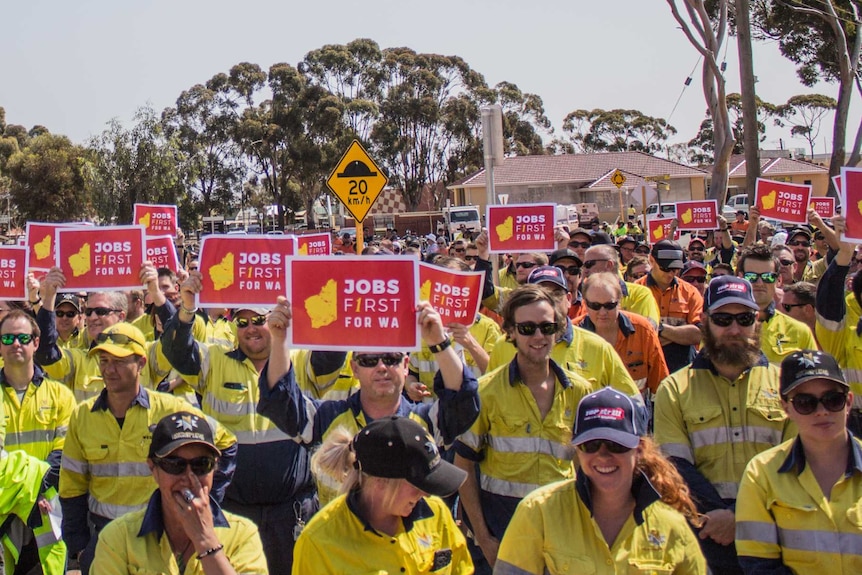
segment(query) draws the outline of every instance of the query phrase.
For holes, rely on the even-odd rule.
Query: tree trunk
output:
[[[737,40],[740,68],[741,98],[743,117],[743,132],[746,167],[746,192],[749,197],[749,204],[753,205],[754,196],[756,185],[756,180],[760,175],[758,124],[751,37],[749,11],[749,0],[736,0],[736,8]],[[726,198],[721,198],[719,205],[723,204]]]
[[[853,148],[850,156],[847,162],[847,165],[853,167],[857,166],[862,158],[862,121],[860,121],[860,125],[857,129]]]

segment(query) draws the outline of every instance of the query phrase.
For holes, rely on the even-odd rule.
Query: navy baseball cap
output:
[[[553,266],[540,266],[532,270],[527,279],[528,284],[552,283],[568,291],[568,285],[561,269]]]
[[[799,350],[789,355],[781,362],[780,385],[780,396],[785,397],[794,389],[801,384],[814,379],[823,379],[837,383],[845,387],[849,388],[842,371],[835,358],[830,354],[816,350]]]
[[[637,416],[637,411],[633,402],[628,396],[610,387],[606,387],[583,398],[578,405],[573,443],[577,446],[592,440],[601,439],[611,441],[632,449],[638,446],[640,439],[640,431],[636,420]]]
[[[704,303],[704,307],[710,312],[722,306],[732,304],[739,304],[747,307],[755,311],[759,311],[759,307],[754,298],[751,284],[745,279],[730,275],[724,275],[712,279],[705,294]]]

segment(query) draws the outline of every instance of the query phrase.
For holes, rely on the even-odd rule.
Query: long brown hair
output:
[[[677,470],[660,452],[653,440],[648,437],[641,437],[638,449],[638,461],[635,472],[642,472],[649,480],[660,495],[663,502],[680,512],[690,523],[699,528],[703,523],[692,499],[687,485]]]

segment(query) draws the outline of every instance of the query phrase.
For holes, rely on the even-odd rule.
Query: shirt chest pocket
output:
[[[693,450],[696,451],[711,447],[719,443],[724,443],[729,439],[726,437],[727,429],[722,419],[722,408],[718,405],[711,405],[683,410],[683,416],[688,430],[689,440]],[[701,461],[715,459],[721,456],[721,450],[709,448],[706,452],[700,451],[695,458]]]
[[[36,407],[34,417],[38,424],[45,426],[50,425],[56,419],[57,407],[49,402],[42,402]]]
[[[817,541],[821,539],[815,536],[816,531],[807,531],[811,529],[816,529],[818,524],[817,519],[819,509],[814,504],[801,500],[782,498],[772,502],[770,510],[775,520],[778,531],[778,537],[782,555],[786,564],[803,565],[813,565],[818,562],[817,552],[834,552],[834,549],[821,548]]]
[[[665,564],[644,560],[630,559],[627,573],[631,575],[643,574],[644,575],[656,575],[673,573],[674,567]]]
[[[212,393],[208,393],[205,402],[211,407],[212,415],[222,423],[229,426],[241,422],[249,416],[254,414],[254,405],[248,384],[236,382],[225,382]]]
[[[591,559],[587,557],[578,556],[557,552],[550,550],[543,554],[548,575],[591,575],[596,573],[596,569],[595,565]]]

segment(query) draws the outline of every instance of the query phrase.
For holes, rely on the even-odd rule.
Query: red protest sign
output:
[[[814,209],[817,214],[822,218],[832,218],[835,214],[835,198],[829,197],[812,197],[809,206]]]
[[[133,219],[135,223],[144,227],[146,236],[154,236],[169,235],[172,237],[176,236],[178,216],[177,215],[177,207],[174,205],[152,204],[136,204],[134,206],[134,215]]]
[[[296,347],[324,350],[385,352],[418,350],[420,346],[420,335],[415,308],[418,295],[418,268],[415,258],[408,256],[390,256],[383,258],[358,257],[354,256],[338,257],[331,256],[315,258],[296,257],[288,258],[287,268],[288,284],[287,296],[292,305],[293,319],[288,335],[291,344]]]
[[[28,298],[26,279],[27,275],[27,248],[23,246],[1,245],[0,250],[0,300],[24,300]]]
[[[648,229],[647,240],[651,245],[662,240],[669,239],[678,240],[680,235],[678,229],[672,238],[670,237],[673,218],[656,218],[648,220]]]
[[[64,290],[69,291],[89,291],[141,289],[140,276],[140,268],[145,259],[145,245],[143,228],[139,226],[113,226],[105,227],[58,228],[55,232],[56,249],[56,265],[61,268],[66,280]]]
[[[310,256],[327,256],[331,255],[331,235],[328,233],[321,233],[317,234],[310,234],[298,236],[298,246],[297,255]]]
[[[781,182],[758,178],[756,182],[756,188],[755,205],[759,208],[761,218],[769,218],[788,223],[803,224],[807,223],[807,211],[811,194],[811,186],[806,184],[797,184]]]
[[[524,204],[520,205],[487,205],[486,216],[490,253],[535,252],[553,251],[556,247],[554,236],[555,210],[555,204]]]
[[[484,272],[469,272],[444,268],[420,262],[419,271],[420,290],[419,301],[429,301],[441,316],[444,326],[454,322],[470,326],[474,322],[479,309],[484,279]]]
[[[718,204],[716,200],[704,200],[700,201],[685,201],[676,203],[676,212],[678,216],[678,230],[715,230],[719,228],[717,217],[718,213]]]
[[[177,272],[180,268],[173,236],[146,236],[146,259],[150,261],[157,268],[167,268]]]
[[[842,178],[840,174],[831,178],[839,198],[842,197],[843,188],[842,185]]]
[[[56,257],[55,230],[61,227],[70,228],[75,224],[65,223],[26,222],[26,245],[28,248],[28,266],[30,271],[47,271],[55,265]]]
[[[277,297],[285,294],[284,266],[286,257],[294,254],[296,250],[296,238],[288,235],[208,235],[201,242],[199,264],[202,275],[202,290],[196,297],[198,307],[218,307],[259,306],[270,307],[275,305]]]
[[[845,218],[846,227],[845,232],[841,234],[842,241],[854,243],[862,243],[862,169],[842,167],[841,172],[842,183],[841,198],[842,214]]]

